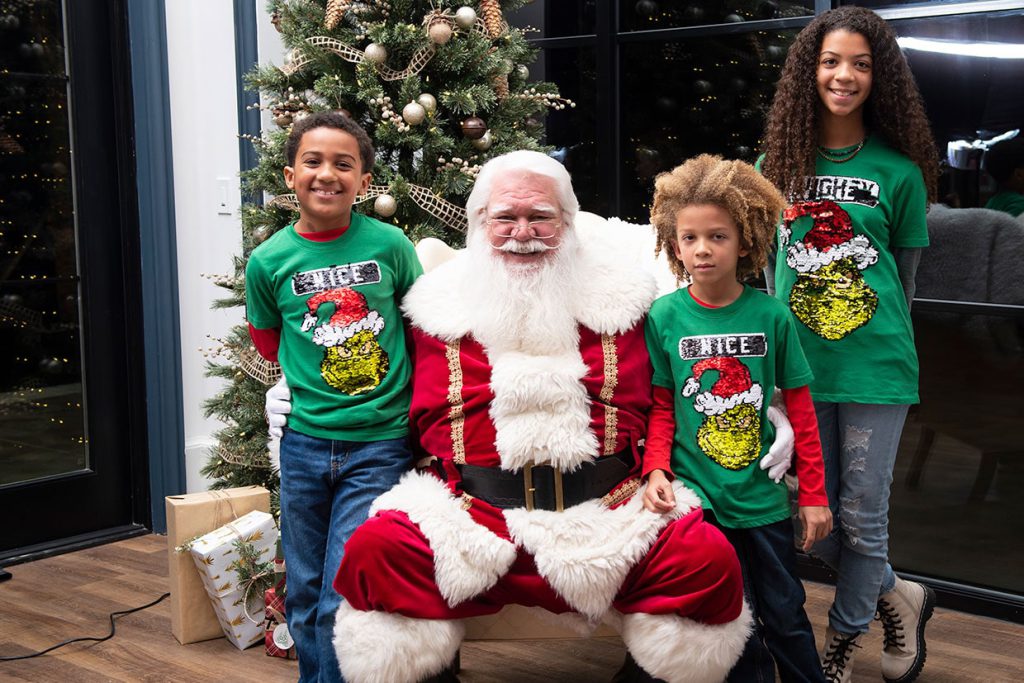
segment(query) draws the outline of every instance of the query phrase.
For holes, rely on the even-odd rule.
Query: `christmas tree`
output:
[[[536,54],[521,30],[506,25],[502,14],[526,4],[526,0],[478,0],[474,2],[407,0],[271,0],[268,9],[288,51],[284,66],[260,66],[249,75],[249,87],[262,93],[264,102],[278,128],[251,139],[259,154],[259,165],[243,174],[243,190],[253,196],[273,196],[268,202],[242,206],[243,255],[234,259],[234,274],[213,279],[231,294],[214,305],[221,307],[244,306],[244,271],[249,252],[270,236],[295,220],[297,205],[283,182],[284,146],[291,124],[313,111],[339,110],[362,125],[374,140],[377,156],[371,189],[357,200],[356,210],[402,227],[413,241],[430,236],[461,247],[466,223],[464,204],[481,165],[492,157],[518,149],[545,150],[541,143],[546,109],[572,106],[551,83],[530,82],[529,66]],[[216,488],[257,484],[276,492],[277,479],[269,464],[263,408],[266,388],[280,377],[280,368],[258,356],[243,325],[236,328],[209,355],[208,374],[229,380],[226,389],[205,404],[207,415],[215,415],[227,425],[216,434],[219,443],[203,471]]]

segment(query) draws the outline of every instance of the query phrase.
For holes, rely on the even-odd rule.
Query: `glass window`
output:
[[[700,1],[681,2],[677,0],[623,0],[620,5],[620,31],[633,31],[687,27],[700,25],[738,23],[750,21],[806,16],[813,14],[814,0],[792,1],[760,0],[748,0],[740,2]]]
[[[548,112],[544,143],[555,147],[554,155],[565,164],[572,176],[574,188],[582,209],[604,216],[609,215],[610,205],[601,174],[597,145],[597,93],[595,61],[595,52],[592,47],[549,49],[543,51],[536,62],[528,68],[540,78],[558,84],[561,95],[573,101],[576,106]]]
[[[621,218],[628,221],[647,223],[655,176],[700,153],[712,153],[754,162],[761,138],[764,116],[774,96],[775,85],[789,45],[796,34],[795,29],[699,38],[669,42],[644,42],[624,45],[622,50],[621,113],[623,181]]]
[[[61,2],[14,3],[0,18],[0,181],[5,190],[0,197],[0,348],[5,349],[0,359],[0,486],[86,468],[86,454],[80,355],[78,271],[72,187],[66,75],[64,65]]]
[[[530,27],[539,31],[526,33],[528,38],[548,38],[591,34],[595,32],[597,0],[537,0],[517,10],[509,12],[507,18],[508,23],[524,29]]]

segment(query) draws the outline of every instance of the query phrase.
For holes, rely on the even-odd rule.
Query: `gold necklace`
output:
[[[817,152],[820,157],[830,162],[839,164],[847,162],[853,159],[861,150],[864,146],[866,141],[866,137],[851,149],[847,150],[846,149],[835,151],[820,145],[817,148]]]

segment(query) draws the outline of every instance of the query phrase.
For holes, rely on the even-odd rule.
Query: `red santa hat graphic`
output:
[[[719,415],[741,404],[749,404],[760,410],[763,400],[763,391],[761,385],[753,383],[748,369],[736,357],[713,357],[697,361],[691,369],[693,376],[687,379],[682,390],[683,396],[690,397],[700,390],[702,376],[706,370],[718,370],[719,376],[709,391],[697,394],[694,400],[694,410],[709,416]]]
[[[305,332],[313,328],[317,321],[317,311],[321,305],[328,302],[334,304],[334,312],[328,322],[316,329],[313,336],[314,343],[326,347],[338,346],[362,330],[370,330],[374,335],[378,335],[386,323],[377,311],[370,311],[364,295],[350,288],[339,288],[321,292],[309,298],[301,329]]]
[[[787,237],[791,232],[791,224],[798,218],[808,215],[813,216],[813,228],[804,235],[803,241],[795,242],[787,248],[787,264],[799,273],[810,273],[839,260],[852,257],[858,269],[862,270],[878,261],[878,253],[865,235],[853,235],[852,223],[849,214],[834,201],[825,200],[812,202],[800,202],[787,209],[784,213],[783,235]]]

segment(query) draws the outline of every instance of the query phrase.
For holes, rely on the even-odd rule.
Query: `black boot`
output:
[[[631,655],[627,652],[625,661],[620,669],[615,675],[610,683],[665,683],[660,679],[655,678],[637,664]]]

